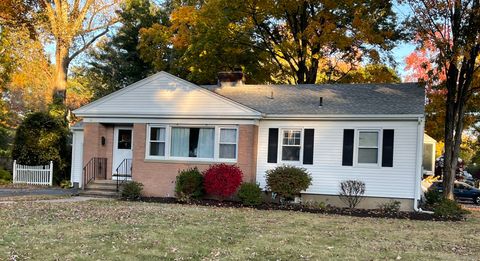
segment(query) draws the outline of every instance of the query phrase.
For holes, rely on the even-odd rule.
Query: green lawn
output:
[[[477,211],[467,222],[435,222],[363,218],[278,211],[260,211],[248,209],[232,209],[161,204],[112,201],[90,201],[71,203],[54,203],[20,202],[13,204],[0,204],[0,261],[16,255],[18,260],[180,260],[184,259],[201,260],[381,260],[387,259],[416,260],[477,260],[480,256],[480,216]]]

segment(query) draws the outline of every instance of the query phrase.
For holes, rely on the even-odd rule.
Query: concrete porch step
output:
[[[117,181],[115,180],[94,180],[90,182],[87,186],[91,184],[98,184],[111,185],[115,185],[116,187]]]
[[[120,197],[120,192],[117,192],[117,181],[115,180],[94,180],[87,184],[84,190],[81,190],[79,194],[82,196],[100,197],[111,198],[116,198]]]
[[[94,189],[87,189],[80,191],[79,195],[80,194],[82,196],[97,197],[116,198],[120,197],[120,193],[119,193],[115,191],[110,191]]]
[[[117,187],[116,183],[114,184],[109,184],[95,183],[91,183],[87,185],[86,189],[91,190],[98,190],[111,191],[115,191],[116,193]]]

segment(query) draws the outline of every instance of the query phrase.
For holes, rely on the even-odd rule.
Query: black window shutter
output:
[[[354,130],[352,129],[344,129],[343,140],[343,144],[342,165],[345,166],[353,166],[353,160],[354,140]]]
[[[394,142],[394,130],[392,129],[387,129],[383,130],[383,137],[382,158],[382,167],[393,167],[393,162]]]
[[[314,129],[305,129],[304,132],[304,143],[303,160],[303,164],[313,164],[314,144]]]
[[[278,128],[269,128],[268,147],[268,155],[267,162],[270,163],[277,163],[278,145]]]

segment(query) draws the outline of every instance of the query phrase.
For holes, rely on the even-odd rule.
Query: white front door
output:
[[[114,139],[112,171],[112,176],[114,180],[117,173],[117,168],[120,175],[126,175],[131,174],[131,168],[132,152],[133,144],[132,139],[133,135],[133,128],[129,127],[124,127],[116,126],[114,132]]]

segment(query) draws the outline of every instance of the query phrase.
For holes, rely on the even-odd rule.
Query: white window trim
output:
[[[216,142],[218,153],[219,154],[214,156],[220,160],[225,161],[235,161],[236,163],[236,159],[238,158],[238,153],[239,147],[238,143],[239,139],[239,129],[236,127],[231,127],[221,126],[223,127],[218,127],[218,142]],[[222,144],[231,145],[235,145],[235,157],[234,159],[224,158],[220,158],[220,154],[219,156],[220,150],[220,145]],[[221,131],[222,129],[232,130],[232,129],[236,130],[236,132],[235,143],[223,142],[220,141]]]
[[[148,160],[165,161],[172,162],[170,161],[187,162],[217,162],[232,163],[236,163],[238,159],[239,142],[239,127],[235,125],[204,125],[174,124],[147,124],[146,136],[145,143],[145,159]],[[214,129],[214,157],[212,158],[182,157],[171,156],[171,130],[173,127],[194,128],[210,128]],[[220,129],[235,129],[237,134],[236,141],[236,152],[235,159],[224,159],[219,157],[220,137]],[[166,131],[165,136],[165,156],[154,156],[150,155],[150,136],[151,128],[160,128],[164,127]]]
[[[357,167],[381,167],[381,161],[383,136],[383,132],[381,128],[373,128],[365,129],[361,128],[363,129],[356,129],[355,131],[354,148],[354,166]],[[360,132],[376,132],[378,133],[377,150],[377,163],[359,163],[358,160],[359,148],[359,144]],[[362,148],[366,148],[368,147],[364,147]],[[374,148],[376,147],[372,147],[370,148]]]
[[[167,152],[170,144],[169,139],[169,129],[167,125],[153,124],[148,124],[147,127],[146,137],[145,150],[145,159],[158,159],[163,160],[167,158]],[[165,147],[164,156],[154,156],[150,155],[150,142],[151,128],[165,128]]]
[[[286,127],[284,128],[279,128],[278,142],[279,146],[278,147],[277,156],[278,162],[284,164],[297,165],[301,165],[303,161],[303,153],[304,145],[303,147],[304,132],[304,128],[293,127],[289,128],[290,127]],[[300,151],[299,160],[297,161],[282,160],[283,143],[284,131],[300,131]]]

